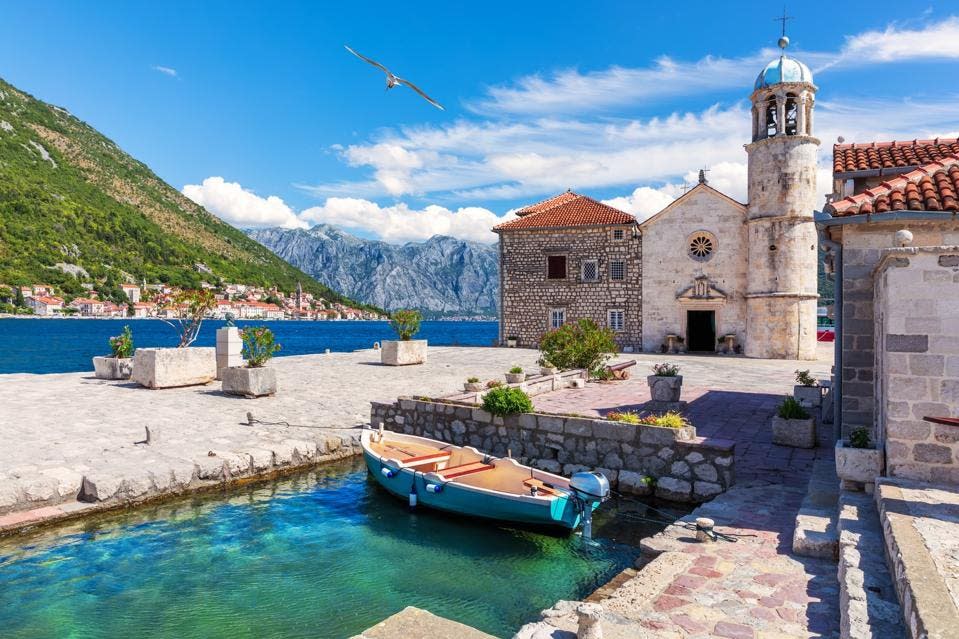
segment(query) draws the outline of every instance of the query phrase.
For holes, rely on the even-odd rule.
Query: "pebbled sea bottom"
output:
[[[285,480],[133,510],[0,542],[0,635],[6,639],[80,638],[342,638],[352,636],[411,604],[505,638],[559,599],[582,598],[635,560],[637,548],[602,538],[590,545],[577,536],[557,536],[419,510],[414,512],[382,490],[358,461],[345,461]],[[604,516],[600,515],[597,529],[602,536]]]

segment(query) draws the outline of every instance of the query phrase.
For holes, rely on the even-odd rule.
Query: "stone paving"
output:
[[[819,432],[820,440],[829,443],[817,449],[789,448],[773,444],[769,420],[784,395],[792,393],[795,368],[809,369],[814,377],[828,380],[831,363],[828,348],[821,349],[822,359],[806,362],[689,356],[622,355],[617,360],[636,359],[638,364],[630,369],[631,379],[606,383],[590,383],[584,388],[540,395],[533,398],[535,408],[544,412],[575,413],[592,416],[604,415],[611,411],[628,411],[645,412],[645,403],[651,400],[646,378],[653,363],[667,361],[680,364],[684,379],[682,398],[688,405],[684,412],[701,437],[734,440],[736,444],[736,469],[738,481],[764,480],[804,488],[816,457],[833,455],[827,432]]]
[[[532,368],[537,356],[536,351],[513,349],[432,347],[426,365],[407,367],[380,366],[378,352],[368,351],[274,358],[270,365],[277,371],[279,391],[276,396],[251,400],[222,394],[218,384],[161,390],[146,390],[131,382],[98,381],[91,373],[0,375],[0,514],[75,501],[84,482],[95,500],[129,499],[182,490],[195,484],[269,472],[277,468],[356,453],[352,429],[368,423],[371,400],[390,401],[403,394],[439,394],[456,389],[467,376],[499,377],[514,364]],[[247,411],[263,422],[286,422],[292,425],[247,425]],[[148,445],[142,443],[149,427],[153,441]]]

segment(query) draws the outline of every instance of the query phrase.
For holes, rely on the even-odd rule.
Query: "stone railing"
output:
[[[479,408],[429,400],[403,397],[393,404],[372,402],[371,424],[375,429],[382,424],[385,429],[462,445],[469,445],[495,456],[511,456],[523,463],[551,472],[568,476],[582,470],[597,470],[608,477],[612,486],[622,492],[649,494],[668,500],[699,503],[727,490],[734,481],[734,441],[698,438],[693,427],[676,429],[642,425],[633,425],[601,419],[534,413],[497,417]]]

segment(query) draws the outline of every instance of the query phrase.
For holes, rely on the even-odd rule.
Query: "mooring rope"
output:
[[[613,490],[609,491],[616,496],[619,500],[630,501],[640,504],[649,510],[664,517],[672,518],[668,521],[646,517],[635,513],[619,513],[623,516],[627,519],[640,520],[667,526],[674,526],[693,531],[699,531],[698,526],[693,522],[684,522],[671,519],[675,516],[655,508],[638,499],[627,496]],[[739,538],[750,537],[757,537],[757,534],[719,532],[714,528],[710,531],[702,531],[714,541],[720,540],[732,543],[737,543]]]

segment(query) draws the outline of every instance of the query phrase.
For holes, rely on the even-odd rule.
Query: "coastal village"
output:
[[[744,202],[721,191],[698,167],[699,180],[646,219],[571,189],[518,208],[492,228],[499,241],[500,316],[493,348],[431,343],[418,309],[395,309],[385,315],[295,291],[231,284],[188,290],[157,284],[86,285],[80,296],[44,284],[0,286],[0,302],[15,315],[177,319],[178,348],[138,344],[136,327],[105,337],[83,372],[0,374],[0,626],[14,637],[105,636],[250,636],[384,639],[954,639],[959,633],[959,138],[838,140],[831,147],[829,194],[818,197],[819,147],[814,72],[789,50],[785,13],[779,47],[740,91],[750,101],[741,125],[748,189]],[[277,327],[218,325],[213,343],[196,342],[205,319],[389,320],[396,337],[355,350],[280,357]],[[819,277],[835,287],[829,341],[818,331]],[[386,72],[388,89],[405,83],[435,108],[444,108],[425,93],[347,46],[348,53]]]
[[[44,317],[128,318],[136,319],[157,318],[175,319],[182,316],[186,305],[174,302],[181,289],[160,284],[125,284],[118,285],[125,298],[119,302],[99,293],[92,284],[82,296],[65,296],[52,285],[40,284],[20,286],[0,284],[0,312],[5,308],[8,313]],[[384,314],[322,299],[301,290],[288,294],[275,288],[265,289],[261,287],[227,283],[219,287],[207,286],[215,295],[215,305],[206,316],[212,319],[315,320],[378,320],[387,319]]]

